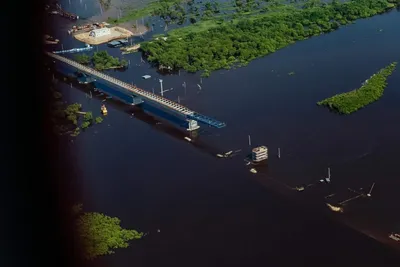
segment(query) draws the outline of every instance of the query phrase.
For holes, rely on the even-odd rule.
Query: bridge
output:
[[[207,116],[203,115],[191,110],[186,107],[175,102],[160,96],[144,90],[139,88],[135,86],[124,82],[113,77],[83,65],[77,62],[61,56],[48,52],[44,52],[49,56],[53,58],[69,65],[87,74],[104,80],[114,85],[124,89],[128,92],[134,96],[143,99],[143,101],[147,101],[154,102],[166,108],[175,112],[189,120],[194,120],[216,128],[222,128],[226,126],[225,122],[221,122]]]

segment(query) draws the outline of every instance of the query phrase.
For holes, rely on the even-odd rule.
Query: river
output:
[[[255,60],[243,68],[213,72],[210,77],[202,79],[202,90],[197,89],[201,75],[184,73],[162,76],[147,64],[141,64],[139,53],[123,56],[132,63],[126,72],[108,71],[110,75],[127,82],[133,82],[140,88],[159,91],[158,79],[162,77],[164,89],[175,88],[164,95],[171,100],[177,100],[192,109],[226,122],[227,128],[217,130],[203,126],[197,138],[199,145],[194,146],[183,139],[184,133],[162,124],[157,124],[147,116],[132,116],[129,108],[110,104],[108,109],[109,114],[101,125],[96,125],[78,136],[71,144],[71,152],[81,184],[84,208],[120,218],[124,227],[150,233],[142,240],[134,242],[130,246],[100,260],[112,266],[257,266],[278,261],[280,265],[300,263],[309,264],[320,263],[324,266],[347,263],[380,266],[379,261],[387,249],[358,231],[385,242],[390,231],[400,231],[399,203],[400,173],[397,163],[400,146],[400,105],[400,71],[393,72],[382,99],[349,116],[340,116],[316,105],[317,101],[338,93],[355,89],[373,73],[399,58],[400,36],[400,12],[393,11],[387,14],[358,21],[335,32],[297,43],[263,58]],[[327,175],[330,166],[332,184],[329,190],[341,200],[354,196],[348,189],[366,192],[375,183],[371,196],[348,202],[344,214],[336,215],[322,208],[326,185],[315,182]],[[268,166],[255,175],[250,173],[242,158],[250,151],[247,135],[251,135],[252,145],[268,145],[270,158]],[[58,82],[66,99],[82,103],[84,108],[99,115],[101,100],[87,98],[84,92]],[[64,49],[84,46],[65,32],[73,23],[54,16],[54,27],[48,32],[60,40]],[[92,0],[60,1],[65,9],[86,18],[99,14],[98,4]],[[222,160],[215,157],[215,153],[242,149],[236,157]],[[319,184],[302,192],[290,191],[285,188],[310,183]],[[111,49],[103,45],[95,49],[106,49],[114,56],[120,56],[119,49]],[[321,205],[307,209],[316,198]],[[149,80],[140,79],[145,73],[153,77]],[[281,151],[281,159],[276,158],[278,147]],[[181,85],[184,81],[187,85],[186,91]],[[156,25],[156,33],[163,29]]]

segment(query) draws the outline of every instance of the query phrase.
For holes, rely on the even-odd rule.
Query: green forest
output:
[[[335,30],[341,26],[351,23],[360,18],[365,18],[383,13],[399,5],[400,0],[355,0],[344,2],[334,0],[328,4],[318,0],[309,0],[294,4],[283,4],[278,1],[265,1],[269,4],[257,9],[257,1],[250,6],[248,5],[255,1],[247,1],[245,6],[242,1],[236,1],[234,6],[237,12],[233,14],[223,10],[223,16],[217,14],[223,9],[212,5],[208,7],[209,12],[208,19],[204,19],[204,13],[207,9],[202,11],[202,20],[189,26],[173,30],[167,34],[168,40],[160,39],[142,43],[141,47],[150,62],[176,69],[184,69],[190,72],[203,71],[203,76],[207,76],[214,70],[236,66],[242,66],[259,57],[267,55],[292,43]]]
[[[385,87],[387,86],[387,78],[392,74],[396,67],[397,63],[397,61],[382,69],[363,84],[360,88],[346,93],[338,94],[334,96],[321,101],[316,104],[320,105],[324,105],[333,110],[338,112],[342,114],[348,114],[352,113],[377,100],[383,95]]]
[[[114,249],[121,248],[126,248],[129,246],[128,241],[142,238],[143,234],[135,230],[123,229],[120,225],[120,220],[115,217],[110,217],[101,213],[93,212],[82,212],[82,205],[78,204],[73,207],[73,212],[75,216],[77,239],[84,245],[84,257],[87,259],[93,259],[100,256],[114,253]]]
[[[124,68],[128,66],[128,62],[126,60],[117,58],[118,57],[113,57],[109,55],[107,51],[100,51],[94,53],[93,57],[91,57],[85,54],[77,55],[76,54],[75,59],[78,63],[83,64],[91,64],[95,67],[94,68],[101,71],[102,70],[110,69],[115,68]]]

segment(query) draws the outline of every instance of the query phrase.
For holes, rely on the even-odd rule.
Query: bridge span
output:
[[[191,110],[184,106],[175,102],[160,96],[144,90],[103,73],[94,69],[90,68],[70,59],[48,52],[44,52],[49,56],[59,61],[69,65],[87,74],[104,80],[112,84],[124,89],[133,96],[137,98],[140,98],[144,101],[154,102],[163,107],[175,112],[189,120],[192,120],[206,124],[216,128],[222,128],[226,126],[225,122],[221,122],[207,116],[203,115]]]

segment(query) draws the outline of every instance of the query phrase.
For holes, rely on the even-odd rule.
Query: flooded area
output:
[[[399,244],[387,238],[392,231],[400,231],[400,170],[397,165],[400,137],[400,71],[396,70],[389,79],[384,95],[380,100],[349,116],[341,116],[316,105],[317,101],[341,92],[353,90],[374,73],[390,63],[399,60],[400,34],[400,12],[396,11],[362,20],[331,33],[296,43],[265,57],[253,61],[247,67],[213,72],[209,78],[200,78],[200,73],[192,74],[182,71],[172,75],[162,75],[141,58],[140,52],[123,56],[118,48],[109,48],[104,44],[95,47],[93,51],[107,50],[110,55],[129,60],[130,64],[126,71],[105,71],[111,76],[158,94],[160,90],[159,78],[163,79],[164,89],[174,88],[163,95],[168,99],[179,102],[191,109],[225,122],[227,126],[222,129],[213,129],[202,125],[193,144],[184,139],[187,133],[127,106],[106,101],[108,114],[103,123],[81,133],[70,145],[83,194],[82,202],[88,209],[119,217],[123,226],[149,232],[148,236],[111,256],[104,257],[104,261],[116,266],[224,266],[243,265],[252,266],[269,261],[264,254],[291,264],[296,263],[296,257],[307,257],[318,262],[335,258],[335,253],[340,253],[344,259],[353,252],[348,239],[366,248],[355,263],[379,263],[378,258],[367,259],[368,252],[384,250],[372,237],[394,248],[400,248]],[[99,115],[103,97],[88,98],[83,86],[72,87],[58,80],[59,88],[68,102],[80,102],[84,109]],[[48,33],[61,42],[50,47],[56,50],[85,46],[67,33],[73,22],[53,16],[54,26]],[[73,0],[60,2],[67,11],[78,13],[83,22],[99,20],[100,8],[98,1]],[[257,168],[257,174],[250,173],[244,159],[254,146],[265,145],[269,148],[268,166]],[[344,203],[344,213],[334,213],[324,203],[340,203],[359,195],[363,195]],[[216,153],[240,150],[230,158],[217,158]],[[154,31],[143,35],[144,40],[149,40],[153,34],[162,32],[164,28],[156,26]],[[299,248],[306,237],[312,253]],[[331,174],[331,183],[319,182],[327,176],[328,167]],[[286,251],[294,251],[292,257],[285,259]],[[305,190],[300,192],[293,190],[297,186],[304,186]],[[134,37],[133,42],[143,41],[140,37]],[[142,75],[151,75],[150,79],[142,79]],[[114,16],[104,11],[103,16]],[[247,143],[251,135],[251,146]],[[336,264],[342,263],[338,257]]]

